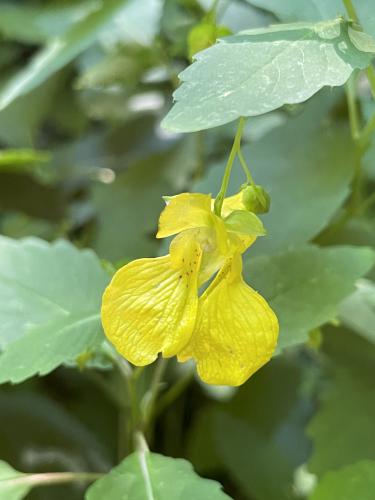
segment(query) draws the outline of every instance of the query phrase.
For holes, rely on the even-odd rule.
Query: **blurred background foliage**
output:
[[[244,269],[250,283],[267,297],[279,315],[282,329],[279,352],[285,350],[237,391],[203,386],[184,368],[171,363],[167,374],[169,383],[182,377],[172,404],[160,408],[151,443],[152,449],[165,455],[188,458],[200,474],[219,480],[229,495],[239,500],[282,500],[304,498],[312,484],[328,472],[375,458],[375,391],[372,379],[375,365],[375,286],[372,272],[358,282],[370,269],[374,259],[364,247],[374,247],[375,229],[373,194],[375,182],[375,143],[369,147],[364,158],[360,200],[350,211],[352,182],[358,153],[350,137],[344,90],[328,88],[305,104],[292,106],[248,120],[244,136],[246,154],[257,182],[265,186],[272,198],[271,212],[263,218],[269,234],[250,249]],[[159,123],[170,107],[179,72],[188,65],[198,39],[190,34],[197,25],[210,44],[213,32],[204,28],[212,2],[207,0],[1,0],[0,9],[0,233],[15,239],[35,235],[48,241],[66,237],[79,247],[89,247],[116,267],[132,259],[160,254],[167,247],[154,238],[163,196],[193,189],[216,194],[234,133],[234,124],[182,136],[162,130]],[[119,415],[116,398],[103,387],[103,377],[94,370],[76,371],[66,366],[41,379],[32,379],[17,386],[0,387],[0,457],[22,471],[80,470],[106,471],[117,463]],[[217,23],[229,33],[282,21],[319,20],[315,11],[278,8],[292,2],[223,0],[217,4]],[[82,499],[82,485],[35,490],[27,497],[36,500]],[[363,116],[369,116],[374,108],[367,83],[362,81],[359,96]],[[238,167],[233,174],[231,189],[234,193],[244,180]],[[362,18],[375,35],[375,15]],[[340,12],[319,12],[328,18]]]

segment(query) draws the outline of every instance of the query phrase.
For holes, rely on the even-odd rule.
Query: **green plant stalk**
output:
[[[362,149],[366,149],[368,146],[370,142],[372,134],[375,129],[375,113],[374,113],[367,123],[359,137],[359,144]]]
[[[223,178],[220,190],[215,200],[214,205],[214,211],[216,215],[220,217],[223,203],[225,197],[229,182],[230,176],[234,161],[240,149],[241,139],[245,122],[245,120],[242,116],[239,120],[238,126],[234,140],[229,156],[225,169]]]
[[[61,484],[82,481],[94,481],[102,477],[104,474],[100,473],[80,472],[55,472],[51,473],[46,473],[26,474],[16,477],[2,480],[1,485],[9,488],[17,486],[28,486],[32,487],[37,486],[45,486],[53,484]]]
[[[352,2],[352,0],[343,0],[343,3],[346,9],[348,15],[351,20],[357,22],[359,21],[358,18],[356,11]]]
[[[372,96],[375,100],[375,70],[371,63],[371,65],[366,69],[366,71],[367,77],[370,85]]]
[[[359,113],[357,103],[356,90],[356,86],[358,77],[358,73],[353,73],[349,79],[345,87],[347,100],[348,109],[350,126],[351,134],[354,141],[357,142],[359,139],[361,134],[360,131],[360,126]]]
[[[155,409],[155,415],[156,417],[163,413],[171,404],[179,398],[179,397],[189,385],[193,379],[194,375],[194,371],[189,371],[187,374],[177,380],[178,381],[174,384],[161,396]]]
[[[241,150],[242,149],[239,149],[237,154],[242,167],[246,176],[248,184],[255,186],[255,183],[251,174],[250,170],[248,166]]]
[[[145,408],[143,416],[143,424],[142,426],[145,431],[149,430],[154,416],[155,408],[155,404],[160,391],[160,387],[162,382],[163,376],[167,367],[168,359],[160,358],[158,362],[154,371],[153,376],[151,383],[150,389],[147,394],[148,398]]]
[[[362,163],[361,161],[364,151],[360,144],[362,135],[360,131],[359,116],[356,93],[356,86],[358,74],[353,74],[346,86],[346,92],[348,107],[349,118],[351,133],[356,149],[355,168],[352,183],[352,191],[351,200],[349,206],[349,213],[353,214],[357,213],[357,209],[361,203],[362,168]]]

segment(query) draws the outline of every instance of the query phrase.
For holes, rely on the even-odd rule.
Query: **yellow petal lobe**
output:
[[[166,206],[162,212],[159,219],[159,229],[156,238],[164,238],[176,234],[184,230],[201,227],[207,227],[211,225],[211,199],[210,195],[198,193],[183,193],[169,198]]]
[[[186,254],[181,253],[180,266],[177,258],[173,263],[169,255],[163,257],[135,260],[118,270],[103,295],[102,312],[102,321],[105,334],[121,355],[135,365],[142,366],[153,362],[160,351],[166,357],[173,356],[188,343],[195,324],[198,300],[197,291],[197,279],[201,257],[201,253],[198,243],[191,241],[184,242]]]
[[[242,195],[243,197],[242,191],[241,191],[236,194],[232,196],[228,197],[224,199],[221,213],[222,217],[226,217],[232,213],[233,211],[240,210],[246,210],[246,208],[242,200]]]
[[[199,375],[204,382],[212,384],[237,386],[242,384],[256,371],[270,359],[275,348],[278,335],[278,322],[276,316],[263,297],[256,292],[244,282],[241,274],[242,268],[241,256],[237,255],[228,261],[199,300],[199,305],[196,325],[190,342],[178,356],[181,362],[192,356],[196,362]]]

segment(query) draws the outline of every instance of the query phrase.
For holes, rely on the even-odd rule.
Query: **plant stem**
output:
[[[372,96],[375,100],[375,70],[371,63],[371,65],[366,69],[366,71],[367,77],[370,85]]]
[[[154,415],[155,403],[157,399],[160,389],[160,387],[165,370],[167,366],[168,360],[164,358],[159,358],[158,362],[154,371],[152,379],[150,388],[147,395],[148,396],[145,407],[144,411],[143,422],[143,428],[147,430],[150,425],[152,418]]]
[[[213,22],[216,22],[216,14],[218,6],[220,0],[213,0],[212,4],[210,8],[207,12],[207,16],[211,18]]]
[[[39,486],[43,486],[53,484],[60,484],[81,481],[94,481],[102,477],[103,473],[77,472],[54,472],[52,473],[46,473],[26,474],[14,478],[4,479],[1,482],[1,486],[4,487],[9,488],[20,485]]]
[[[346,9],[347,13],[349,17],[352,21],[358,22],[358,17],[356,11],[352,2],[352,0],[343,0],[343,3]]]
[[[364,200],[362,205],[361,208],[361,212],[366,212],[375,202],[375,192],[374,192],[370,194],[367,199]]]
[[[362,149],[366,149],[370,142],[372,133],[375,129],[375,113],[374,113],[365,126],[360,135],[359,142],[360,146]]]
[[[157,416],[163,413],[165,409],[169,406],[179,397],[192,381],[194,376],[194,372],[190,371],[184,376],[178,379],[176,383],[169,388],[161,397],[158,402],[157,406],[155,410],[155,415]]]
[[[360,129],[358,108],[357,104],[356,91],[356,87],[358,75],[359,74],[353,73],[349,79],[346,85],[346,93],[348,109],[349,118],[351,134],[354,141],[357,142],[360,136]]]
[[[248,166],[241,150],[242,149],[239,149],[237,154],[247,179],[247,182],[253,186],[255,186],[255,183],[251,174],[250,170]]]
[[[219,192],[215,200],[214,205],[214,210],[216,215],[220,217],[223,203],[228,186],[231,172],[234,161],[237,154],[240,148],[241,139],[245,121],[243,117],[240,117],[238,127],[225,169],[221,187]]]

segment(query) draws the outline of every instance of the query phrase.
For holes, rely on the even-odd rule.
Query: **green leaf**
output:
[[[137,0],[127,0],[124,7],[111,25],[106,33],[106,41],[114,45],[122,43],[124,44],[135,43],[147,46],[151,46],[155,37],[159,30],[160,21],[163,5],[163,0],[144,0],[140,2]]]
[[[72,24],[94,12],[98,8],[96,0],[81,0],[76,2],[63,3],[55,2],[52,4],[43,5],[40,1],[35,5],[30,5],[24,4],[20,5],[6,1],[2,2],[0,6],[0,32],[5,38],[22,42],[34,44],[42,42],[54,37],[63,35],[69,29]]]
[[[337,100],[337,94],[324,91],[310,101],[300,115],[291,119],[285,124],[271,131],[255,143],[243,148],[244,155],[251,160],[252,173],[257,184],[261,184],[271,196],[271,211],[262,217],[268,236],[257,241],[250,251],[252,255],[275,253],[310,240],[324,228],[348,195],[355,162],[355,151],[348,130],[337,121],[332,119],[326,114]],[[224,162],[216,167],[211,168],[208,175],[193,188],[198,191],[217,193],[225,166]],[[242,169],[238,163],[232,171],[230,187],[231,194],[236,193],[244,180]]]
[[[129,456],[118,466],[113,469],[109,474],[92,485],[86,493],[86,500],[117,500],[121,498],[128,498],[134,500],[149,500],[153,499],[164,500],[222,500],[231,498],[222,491],[220,486],[217,482],[200,478],[194,471],[190,463],[181,459],[175,459],[148,452],[136,452]]]
[[[273,13],[283,22],[293,22],[304,21],[315,22],[332,19],[341,14],[345,14],[345,8],[341,0],[311,0],[298,0],[297,2],[294,0],[247,0],[250,4]]]
[[[358,333],[371,342],[375,343],[375,284],[368,280],[360,280],[357,284],[357,288],[355,292],[344,300],[340,307],[340,319],[345,325]]]
[[[370,248],[348,247],[319,248],[311,246],[307,246],[277,255],[253,258],[249,257],[245,258],[244,269],[244,274],[248,283],[265,297],[277,314],[280,325],[280,335],[278,345],[278,351],[291,345],[306,341],[308,332],[337,317],[339,303],[353,291],[356,281],[373,267],[375,254]]]
[[[355,499],[366,500],[372,500],[374,496],[375,486],[375,461],[365,460],[333,472],[329,472],[325,474],[315,490],[309,498],[311,500],[330,500],[334,499],[341,500],[351,500]]]
[[[28,493],[32,487],[32,485],[26,481],[22,481],[22,478],[26,478],[26,475],[17,471],[4,461],[0,461],[0,497],[9,500],[20,500],[24,498]]]
[[[266,234],[264,227],[261,221],[254,213],[241,210],[234,210],[225,220],[225,224],[228,230],[244,234],[258,236],[262,236]]]
[[[346,10],[342,0],[283,0],[247,0],[250,4],[260,8],[265,9],[275,14],[281,22],[299,22],[303,21],[314,22],[332,19],[340,15],[347,16]],[[371,0],[353,1],[353,3],[362,26],[368,34],[375,36],[375,17],[373,14],[373,4]]]
[[[324,336],[323,349],[328,378],[319,392],[319,403],[315,414],[309,424],[307,431],[312,441],[312,453],[308,465],[308,469],[320,477],[329,470],[338,469],[364,459],[375,460],[374,424],[375,414],[375,407],[374,388],[372,383],[375,363],[375,346],[354,333],[341,329],[330,328]]]
[[[87,11],[85,16],[77,22],[71,25],[70,29],[62,35],[51,39],[41,51],[36,54],[25,68],[21,70],[8,81],[0,92],[0,111],[5,108],[19,96],[27,93],[37,87],[53,74],[70,62],[78,55],[92,44],[106,25],[124,4],[126,0],[108,0],[103,4],[97,2],[95,11]]]
[[[371,62],[372,54],[358,50],[348,36],[347,25],[344,21],[338,19],[315,24],[276,25],[269,28],[247,31],[225,39],[197,55],[196,61],[179,76],[183,83],[174,95],[176,102],[163,122],[165,128],[181,132],[190,132],[215,127],[232,121],[242,116],[255,116],[278,108],[283,105],[303,102],[325,86],[339,86],[344,84],[354,70],[366,68]]]
[[[62,363],[74,361],[80,354],[97,348],[103,340],[100,319],[101,295],[109,279],[96,256],[89,250],[80,251],[64,240],[52,244],[33,238],[16,241],[1,236],[0,241],[0,347],[4,350],[0,355],[0,382],[19,382],[36,374],[47,374]]]

